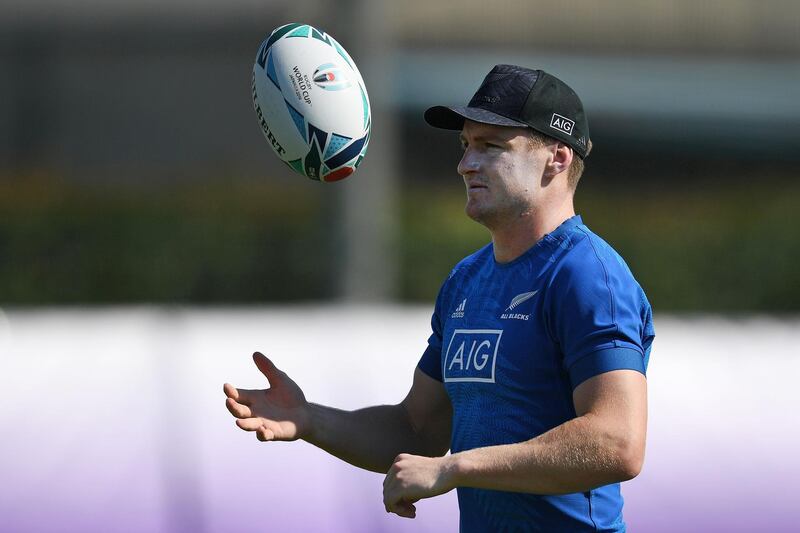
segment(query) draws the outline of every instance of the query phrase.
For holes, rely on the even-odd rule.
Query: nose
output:
[[[464,151],[462,157],[457,166],[457,172],[462,176],[477,172],[479,168],[478,160],[475,156],[474,151],[468,146]]]

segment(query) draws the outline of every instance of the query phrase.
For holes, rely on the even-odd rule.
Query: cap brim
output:
[[[450,130],[462,130],[465,118],[480,123],[503,126],[514,127],[530,127],[526,123],[511,119],[487,110],[475,107],[457,107],[435,106],[426,110],[424,114],[424,118],[427,123],[433,127]]]

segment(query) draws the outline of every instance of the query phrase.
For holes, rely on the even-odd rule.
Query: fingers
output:
[[[394,513],[402,517],[413,519],[416,517],[416,507],[411,503],[403,501],[400,501],[393,506],[389,511]]]
[[[237,419],[236,424],[240,429],[250,432],[255,432],[258,440],[264,442],[277,439],[275,431],[281,433],[280,428],[264,418],[254,416],[251,408],[258,400],[260,395],[262,396],[268,391],[262,390],[239,389],[226,382],[223,386],[223,391],[227,397],[225,402],[227,410]],[[257,367],[272,384],[277,382],[281,377],[282,372],[278,370],[272,362],[260,352],[256,352],[252,356]]]
[[[251,418],[239,419],[236,420],[236,425],[240,428],[246,431],[256,431],[264,427],[264,422],[262,419],[255,417]]]
[[[256,391],[252,391],[243,389],[238,389],[229,383],[225,383],[223,387],[223,391],[228,398],[233,400],[238,403],[246,405],[250,405],[252,401],[252,393]]]
[[[225,404],[230,413],[237,418],[250,418],[252,414],[250,407],[237,402],[231,398],[227,398]]]
[[[385,508],[387,513],[393,513],[399,516],[412,519],[416,517],[416,507],[412,502],[404,500],[399,500],[392,503],[385,501]]]
[[[275,435],[274,431],[266,426],[263,419],[257,418],[249,418],[245,419],[237,419],[236,422],[237,426],[246,431],[250,432],[255,431],[258,440],[263,442],[270,441],[275,439]]]
[[[223,384],[223,391],[227,397],[238,401],[239,395],[237,389],[232,385],[228,383]]]
[[[256,390],[238,389],[229,383],[223,384],[223,391],[227,397],[245,405],[250,405],[255,394],[263,391]],[[259,352],[254,352],[253,357],[254,361],[259,370],[265,375],[270,383],[278,379],[281,371],[277,369],[272,361]]]
[[[408,500],[403,497],[404,490],[400,488],[397,476],[397,462],[403,459],[404,453],[397,457],[397,458],[385,477],[383,483],[383,492],[385,509],[387,513],[394,513],[399,516],[412,519],[416,517],[416,508],[414,505],[417,499]]]
[[[229,398],[240,404],[248,406],[252,406],[257,397],[264,394],[266,390],[241,389],[237,389],[230,385],[225,383],[224,391]]]
[[[277,437],[274,431],[264,419],[257,417],[250,417],[252,418],[236,419],[236,425],[240,428],[249,432],[257,431],[257,436],[261,441],[273,440]]]
[[[274,432],[268,428],[262,426],[257,432],[257,439],[260,441],[265,442],[273,440],[275,436]]]
[[[242,429],[249,432],[255,431],[258,440],[264,442],[275,440],[276,436],[273,430],[266,426],[264,420],[260,418],[245,418],[245,419],[236,419],[236,425]]]

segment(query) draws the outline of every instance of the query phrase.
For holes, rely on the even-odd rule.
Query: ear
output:
[[[569,169],[573,159],[574,155],[573,149],[564,143],[558,142],[553,145],[544,170],[544,175],[551,178]]]

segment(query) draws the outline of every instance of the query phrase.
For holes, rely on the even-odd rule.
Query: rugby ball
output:
[[[252,98],[258,121],[265,137],[277,156],[293,170],[311,179],[329,182],[340,180],[352,174],[364,158],[369,141],[371,126],[371,110],[365,85],[355,63],[346,51],[332,36],[309,25],[294,23],[278,27],[264,41],[258,49],[252,76]]]

